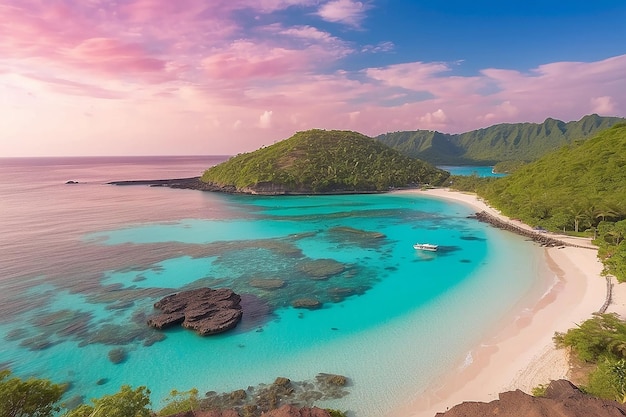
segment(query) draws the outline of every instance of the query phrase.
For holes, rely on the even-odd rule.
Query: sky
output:
[[[373,136],[389,132],[421,129],[460,133],[501,123],[542,122],[549,117],[565,121],[578,120],[587,114],[626,117],[626,1],[620,0],[219,0],[0,0],[0,157],[120,155],[231,155],[252,151],[312,128],[350,130]]]

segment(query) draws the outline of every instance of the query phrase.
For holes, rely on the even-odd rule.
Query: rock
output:
[[[108,357],[110,361],[114,364],[118,364],[123,362],[126,360],[127,356],[125,349],[121,348],[113,348],[115,349],[111,349],[108,353]]]
[[[296,299],[292,301],[292,306],[295,308],[305,308],[313,310],[314,309],[318,309],[322,306],[321,302],[315,299],[311,298],[299,298],[301,299]]]
[[[180,292],[167,296],[154,304],[155,309],[159,309],[163,312],[147,319],[147,324],[160,330],[180,323],[185,328],[194,330],[199,334],[203,336],[220,333],[234,328],[241,320],[243,313],[240,303],[242,298],[229,289],[219,289],[202,288]]]
[[[253,279],[249,281],[249,285],[253,287],[261,289],[270,290],[279,289],[285,286],[285,281],[281,279]]]
[[[321,373],[316,376],[316,380],[321,384],[326,385],[342,386],[346,386],[348,381],[347,377],[341,375],[333,374]]]
[[[279,408],[261,414],[262,417],[330,417],[330,413],[323,409],[316,407],[306,407],[298,408],[291,405],[284,405]]]
[[[317,280],[325,280],[346,270],[343,264],[333,259],[316,259],[314,260],[310,260],[300,263],[297,267],[299,271],[307,275],[312,279]]]
[[[495,415],[502,417],[549,417],[553,416],[566,417],[581,417],[598,416],[609,417],[626,415],[626,406],[615,401],[599,399],[583,393],[569,381],[563,380],[551,381],[546,391],[545,397],[534,397],[519,390],[501,393],[498,399],[488,403],[478,402],[465,402],[455,406],[444,413],[437,413],[434,417],[479,417]]]

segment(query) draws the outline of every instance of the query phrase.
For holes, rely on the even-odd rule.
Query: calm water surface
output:
[[[22,376],[33,375],[71,384],[66,397],[88,399],[116,392],[122,384],[150,387],[154,408],[159,408],[171,389],[225,392],[272,381],[280,375],[295,381],[313,381],[319,372],[343,374],[351,380],[346,397],[318,401],[317,406],[338,408],[360,417],[386,415],[393,407],[419,395],[434,379],[463,365],[469,353],[499,320],[531,293],[539,297],[545,289],[535,279],[545,269],[540,249],[517,237],[488,227],[469,218],[469,208],[419,196],[394,194],[376,195],[274,197],[235,196],[158,187],[106,185],[111,180],[193,177],[225,157],[149,157],[141,158],[68,158],[0,159],[0,307],[1,365]],[[244,298],[244,320],[234,331],[205,339],[185,330],[156,331],[144,325],[156,300],[175,291],[203,286],[232,288]],[[417,241],[440,244],[439,253],[417,253],[411,246]],[[293,302],[306,297],[322,303],[318,310],[293,308]],[[260,279],[283,280],[283,287],[272,290],[258,288]]]

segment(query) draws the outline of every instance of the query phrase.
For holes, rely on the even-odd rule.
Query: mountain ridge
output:
[[[376,136],[376,139],[408,156],[426,161],[432,164],[445,165],[492,165],[504,161],[516,161],[529,162],[537,159],[546,153],[579,140],[583,140],[626,119],[618,117],[606,117],[591,113],[577,121],[566,122],[548,117],[543,123],[505,123],[458,134],[449,134],[426,130],[390,132]]]

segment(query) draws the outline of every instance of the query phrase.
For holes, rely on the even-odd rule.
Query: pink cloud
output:
[[[140,46],[121,42],[119,40],[106,38],[91,38],[83,41],[73,48],[66,51],[65,56],[76,65],[91,70],[95,70],[100,71],[110,76],[123,76],[130,73],[160,73],[164,75],[165,61],[150,57],[144,52]]]
[[[361,22],[365,17],[365,12],[372,7],[366,3],[350,0],[333,0],[322,5],[318,11],[318,15],[327,21],[346,24],[350,26],[359,27]]]
[[[570,121],[594,112],[606,115],[626,115],[626,54],[594,62],[552,62],[524,71],[488,68],[471,75],[458,75],[462,62],[413,62],[350,70],[341,69],[346,57],[393,50],[393,44],[383,42],[371,47],[359,46],[311,25],[286,26],[261,15],[278,10],[301,7],[305,13],[317,9],[324,20],[357,26],[371,3],[348,0],[319,1],[315,0],[126,0],[121,6],[107,0],[0,0],[0,77],[7,97],[0,101],[0,110],[22,123],[12,127],[16,137],[37,139],[45,131],[55,132],[55,137],[77,137],[67,123],[58,123],[69,115],[84,118],[86,102],[94,106],[80,133],[100,138],[118,136],[132,142],[128,126],[132,112],[133,133],[161,139],[164,147],[171,136],[189,137],[190,153],[209,145],[203,153],[251,150],[309,128],[350,129],[373,135],[396,130],[432,129],[447,132],[461,132],[501,122],[542,121],[548,116]],[[28,107],[36,103],[49,114],[36,133],[23,131],[32,117]],[[250,29],[236,19],[242,12],[259,23]],[[22,111],[9,106],[11,97],[27,102]],[[219,141],[224,137],[232,138],[226,144]]]
[[[210,55],[202,61],[202,65],[208,76],[214,79],[233,79],[264,78],[273,78],[300,70],[308,64],[302,61],[300,54],[296,51],[275,47],[260,47],[251,42],[245,41],[237,41],[232,44],[230,48]]]

